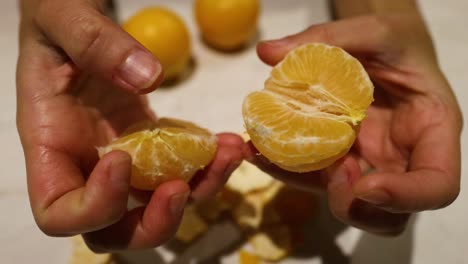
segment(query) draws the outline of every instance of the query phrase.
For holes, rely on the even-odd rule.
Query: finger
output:
[[[246,146],[244,153],[247,160],[261,170],[275,178],[291,186],[301,190],[308,191],[320,191],[325,190],[326,184],[326,178],[322,171],[317,171],[305,173],[297,173],[284,170],[268,160],[267,158],[260,154],[250,141]]]
[[[218,139],[218,148],[217,153],[212,164],[202,171],[201,171],[194,176],[190,182],[192,189],[192,198],[197,201],[206,199],[211,197],[216,193],[221,190],[230,175],[239,165],[243,158],[242,148],[244,147],[244,141],[238,135],[230,133],[221,133],[217,135]],[[143,203],[147,203],[150,199],[152,194],[146,191],[132,190],[131,193],[137,200]]]
[[[146,207],[141,207],[134,209],[127,213],[123,219],[113,225],[102,230],[90,233],[84,235],[85,240],[90,248],[97,252],[115,251],[125,249],[153,248],[160,245],[170,239],[176,232],[182,216],[185,205],[190,194],[190,188],[185,182],[178,180],[164,183],[155,190],[150,201]]]
[[[301,32],[281,39],[263,42],[257,45],[257,52],[260,58],[266,63],[270,65],[274,65],[281,61],[289,51],[299,46],[307,43],[318,42],[326,43],[331,45],[338,46],[352,53],[378,53],[383,50],[388,50],[383,47],[388,44],[388,37],[390,36],[388,23],[382,17],[372,16],[367,16],[337,21],[329,23],[314,25]],[[366,32],[363,34],[358,34],[361,32]]]
[[[211,164],[204,170],[200,172],[192,179],[190,183],[192,187],[192,197],[196,202],[210,198],[220,191],[233,171],[238,167],[244,158],[243,151],[244,142],[241,138],[232,134],[220,134],[218,137],[218,149],[215,157]]]
[[[126,207],[128,195],[131,170],[131,157],[124,152],[116,151],[105,155],[96,165],[86,183],[79,169],[67,155],[56,151],[48,150],[40,150],[40,154],[33,162],[29,162],[28,171],[29,190],[32,208],[38,225],[44,233],[53,236],[73,235],[100,229],[118,221],[126,211]]]
[[[408,172],[398,173],[375,172],[359,180],[354,187],[354,194],[364,200],[393,212],[414,212],[433,209],[437,209],[448,205],[454,201],[458,195],[460,190],[460,153],[459,130],[450,125],[449,121],[437,127],[433,127],[421,136],[411,154],[411,158]]]
[[[405,228],[410,214],[397,214],[386,211],[367,202],[357,198],[353,193],[353,184],[363,178],[362,173],[357,160],[351,154],[347,156],[328,169],[328,196],[329,206],[332,213],[336,217],[341,221],[345,223],[370,232],[382,235],[396,235],[401,233]]]
[[[218,134],[217,135],[218,139],[218,143],[223,145],[226,146],[230,146],[240,148],[242,148],[244,144],[244,141],[240,135],[232,133],[220,133]]]
[[[53,44],[64,50],[66,54],[82,71],[86,71],[107,80],[113,81],[117,86],[139,93],[153,91],[162,79],[162,69],[160,64],[154,56],[116,24],[103,14],[103,7],[98,6],[94,1],[79,0],[73,1],[49,0],[51,1],[41,1],[36,19],[40,29]]]

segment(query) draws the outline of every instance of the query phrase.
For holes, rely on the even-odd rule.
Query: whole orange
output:
[[[185,23],[176,13],[168,9],[160,7],[151,7],[140,10],[123,24],[124,29],[158,58],[162,65],[166,79],[173,79],[180,75],[186,68],[190,60],[191,54],[191,46],[190,35]]]
[[[230,50],[240,48],[248,42],[256,32],[257,28],[257,21],[260,9],[260,4],[259,0],[196,0],[194,10],[196,20],[203,37],[208,44],[216,48],[223,50]]]

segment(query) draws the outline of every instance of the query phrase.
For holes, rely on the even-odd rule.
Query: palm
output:
[[[86,170],[85,174],[89,173],[93,168],[97,160],[96,146],[104,145],[130,125],[136,122],[153,118],[153,114],[147,105],[145,97],[134,95],[94,79],[89,79],[78,86],[64,85],[62,91],[57,95],[46,98],[38,104],[38,108],[46,108],[47,116],[33,119],[39,121],[35,126],[40,134],[36,139],[35,144],[45,146],[50,149],[59,150],[67,154],[70,159],[77,161],[81,170]],[[68,83],[74,83],[74,79]],[[36,111],[38,115],[42,111]]]
[[[399,128],[404,128],[406,124],[398,124],[401,120],[401,114],[409,114],[400,112],[401,107],[392,102],[388,97],[388,94],[379,90],[377,94],[385,96],[376,96],[375,101],[368,111],[368,117],[362,122],[357,141],[353,149],[356,154],[360,157],[360,164],[365,172],[372,168],[381,171],[394,172],[404,170],[406,162],[402,152],[404,148],[401,141],[402,135],[406,132]]]
[[[356,154],[360,157],[360,164],[365,172],[372,169],[382,172],[387,172],[398,173],[406,171],[407,169],[412,148],[417,144],[419,138],[431,121],[431,113],[438,111],[428,99],[422,96],[416,96],[415,92],[404,84],[398,85],[389,80],[370,75],[375,78],[376,88],[374,96],[375,100],[368,110],[368,116],[362,123],[356,143],[353,149]]]

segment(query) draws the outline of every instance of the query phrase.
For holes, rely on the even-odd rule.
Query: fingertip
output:
[[[136,93],[141,95],[150,93],[156,90],[163,82],[165,78],[165,76],[164,69],[161,69],[161,72],[153,83],[153,84],[148,87],[149,88],[145,88],[138,90],[136,90]]]
[[[374,173],[375,174],[370,174],[363,177],[353,185],[353,194],[359,199],[375,206],[378,206],[384,209],[392,211],[391,209],[394,198],[386,183],[386,175],[382,174]]]
[[[220,191],[234,170],[240,165],[244,158],[242,153],[239,148],[228,146],[221,146],[218,150],[214,159],[210,165],[205,170],[201,171],[195,175],[190,182],[193,190],[192,198],[197,201],[207,200]]]
[[[157,187],[153,196],[151,200],[157,203],[161,202],[166,204],[167,207],[175,222],[180,218],[185,207],[191,192],[190,186],[185,182],[181,180],[174,180],[172,181],[166,182]]]
[[[101,161],[108,164],[109,176],[109,184],[119,190],[124,192],[128,192],[130,183],[131,172],[132,168],[132,160],[129,154],[124,151],[116,150],[104,155]]]
[[[159,218],[165,216],[167,217],[165,224],[164,224],[167,228],[167,230],[163,232],[167,236],[174,231],[173,229],[177,226],[181,219],[182,215],[191,193],[191,189],[187,183],[181,180],[174,180],[172,181],[166,182],[157,187],[149,204],[148,203],[148,207],[153,207],[155,214],[148,218],[153,220],[151,221],[155,221]]]
[[[141,48],[137,48],[130,51],[130,53],[126,56],[118,67],[113,77],[115,83],[121,87],[139,94],[147,93],[153,91],[163,81],[163,69],[161,63],[148,51]]]
[[[258,57],[266,64],[272,66],[273,66],[280,62],[284,57],[287,52],[284,47],[284,46],[280,44],[279,45],[277,41],[264,41],[257,44],[256,49]]]
[[[168,200],[171,196],[186,193],[190,193],[190,190],[191,191],[189,186],[185,181],[181,180],[174,180],[163,183],[156,188],[153,197],[158,195],[158,199]]]
[[[231,146],[223,146],[218,149],[216,156],[211,165],[209,169],[212,175],[211,176],[216,184],[214,185],[220,185],[224,184],[232,173],[240,164],[243,160],[244,156],[240,148]]]
[[[219,133],[217,134],[218,144],[221,145],[236,147],[238,147],[240,148],[245,144],[244,141],[240,135],[234,133],[222,132],[224,133]]]
[[[378,174],[369,174],[355,182],[353,186],[353,193],[358,197],[373,190],[382,189],[382,182]]]
[[[249,140],[243,147],[243,153],[245,157],[246,160],[250,162],[255,164],[260,156],[261,157],[264,159],[264,158],[256,148],[253,144],[252,141]]]
[[[352,186],[361,178],[362,174],[359,164],[356,158],[352,154],[348,154],[343,157],[337,161],[331,166],[327,170],[329,183],[334,184],[341,184],[346,183],[350,186]]]

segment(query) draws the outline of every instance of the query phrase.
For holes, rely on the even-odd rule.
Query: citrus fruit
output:
[[[174,79],[180,75],[186,68],[190,60],[191,54],[191,44],[189,32],[183,20],[175,13],[168,9],[160,7],[150,7],[141,10],[127,20],[123,25],[124,30],[126,31],[159,59],[163,68],[166,80],[170,79]]]
[[[195,17],[201,33],[206,42],[215,48],[223,50],[230,50],[237,49],[246,44],[256,32],[257,28],[257,22],[260,6],[259,0],[196,0],[194,9]]]
[[[277,262],[289,255],[292,249],[291,233],[288,227],[284,226],[275,226],[266,228],[260,230],[250,237],[249,241],[256,256],[257,256],[264,260]]]
[[[131,185],[135,188],[145,190],[152,190],[160,184],[169,180],[178,179],[189,181],[196,172],[209,164],[214,157],[217,147],[216,136],[212,135],[208,130],[201,128],[192,123],[175,119],[162,118],[157,123],[150,126],[145,125],[146,129],[137,131],[123,136],[113,141],[107,146],[98,148],[98,152],[101,157],[105,154],[113,150],[122,150],[128,152],[132,158],[132,166]]]
[[[305,172],[325,168],[347,153],[353,144],[355,140],[360,122],[365,118],[367,109],[373,101],[373,84],[360,62],[340,48],[318,43],[311,43],[299,47],[289,52],[281,62],[273,68],[263,90],[253,92],[246,97],[243,104],[243,115],[246,129],[254,146],[267,158],[273,163],[286,170],[297,172]]]
[[[244,250],[240,250],[239,253],[239,264],[261,264],[261,259],[252,253],[249,252]]]

